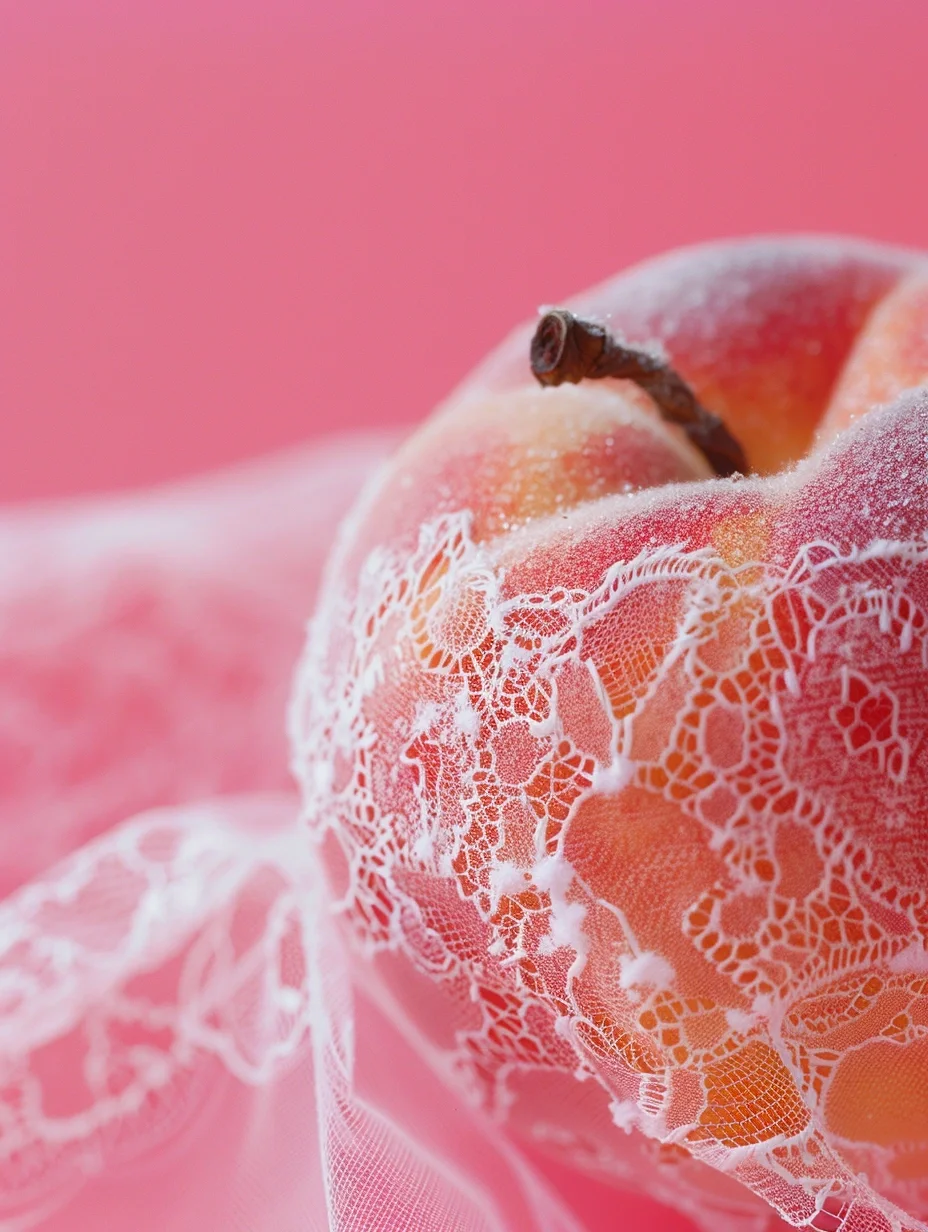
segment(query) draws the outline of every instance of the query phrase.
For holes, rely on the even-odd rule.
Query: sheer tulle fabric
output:
[[[285,703],[321,567],[339,519],[389,445],[383,439],[362,439],[299,453],[151,495],[6,514],[0,526],[0,870],[0,1227],[7,1229],[257,1232],[419,1230],[572,1232],[580,1226],[523,1153],[442,1084],[384,1006],[363,991],[333,925],[287,767]]]

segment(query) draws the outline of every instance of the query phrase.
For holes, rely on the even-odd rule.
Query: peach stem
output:
[[[720,418],[701,405],[689,385],[664,359],[645,350],[620,344],[602,324],[578,317],[566,309],[553,309],[543,316],[532,339],[530,353],[532,372],[541,385],[558,385],[564,382],[577,383],[583,380],[613,378],[630,380],[649,394],[666,420],[682,427],[689,439],[703,454],[718,475],[723,477],[748,472],[748,464],[742,447]]]

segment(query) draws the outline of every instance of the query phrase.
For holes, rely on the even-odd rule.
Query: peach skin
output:
[[[621,364],[574,372],[575,383],[540,389],[529,363],[535,322],[518,330],[405,445],[345,528],[298,675],[290,728],[307,824],[324,857],[337,911],[373,970],[372,984],[445,1075],[516,1136],[602,1177],[648,1189],[710,1228],[761,1228],[777,1214],[795,1226],[865,1232],[926,1228],[928,1198],[928,257],[849,241],[803,238],[719,244],[667,256],[623,274],[567,305],[612,354],[632,350],[644,378],[629,381]],[[681,422],[670,422],[653,374],[670,371],[689,399],[720,420],[743,460],[727,478]]]

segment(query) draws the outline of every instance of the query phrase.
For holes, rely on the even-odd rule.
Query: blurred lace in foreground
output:
[[[288,771],[284,717],[293,667],[333,529],[389,442],[364,438],[305,451],[151,494],[6,513],[0,523],[0,878],[0,1229],[226,1232],[371,1232],[375,1229],[567,1232],[578,1227],[524,1157],[476,1114],[450,1096],[383,1012],[352,988],[348,964],[330,919]],[[364,1047],[367,1078],[355,1074],[356,1036]]]

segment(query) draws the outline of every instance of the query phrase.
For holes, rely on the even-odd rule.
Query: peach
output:
[[[718,479],[704,456],[642,390],[621,379],[539,390],[529,369],[530,324],[515,333],[402,449],[345,531],[298,678],[291,726],[307,821],[323,853],[340,914],[372,966],[377,993],[400,1013],[439,1067],[517,1135],[567,1154],[578,1167],[652,1189],[707,1222],[756,1220],[764,1202],[794,1224],[858,1232],[921,1227],[928,1211],[928,258],[843,240],[801,239],[722,244],[671,255],[623,274],[570,305],[630,343],[656,347],[744,448],[751,473]]]

